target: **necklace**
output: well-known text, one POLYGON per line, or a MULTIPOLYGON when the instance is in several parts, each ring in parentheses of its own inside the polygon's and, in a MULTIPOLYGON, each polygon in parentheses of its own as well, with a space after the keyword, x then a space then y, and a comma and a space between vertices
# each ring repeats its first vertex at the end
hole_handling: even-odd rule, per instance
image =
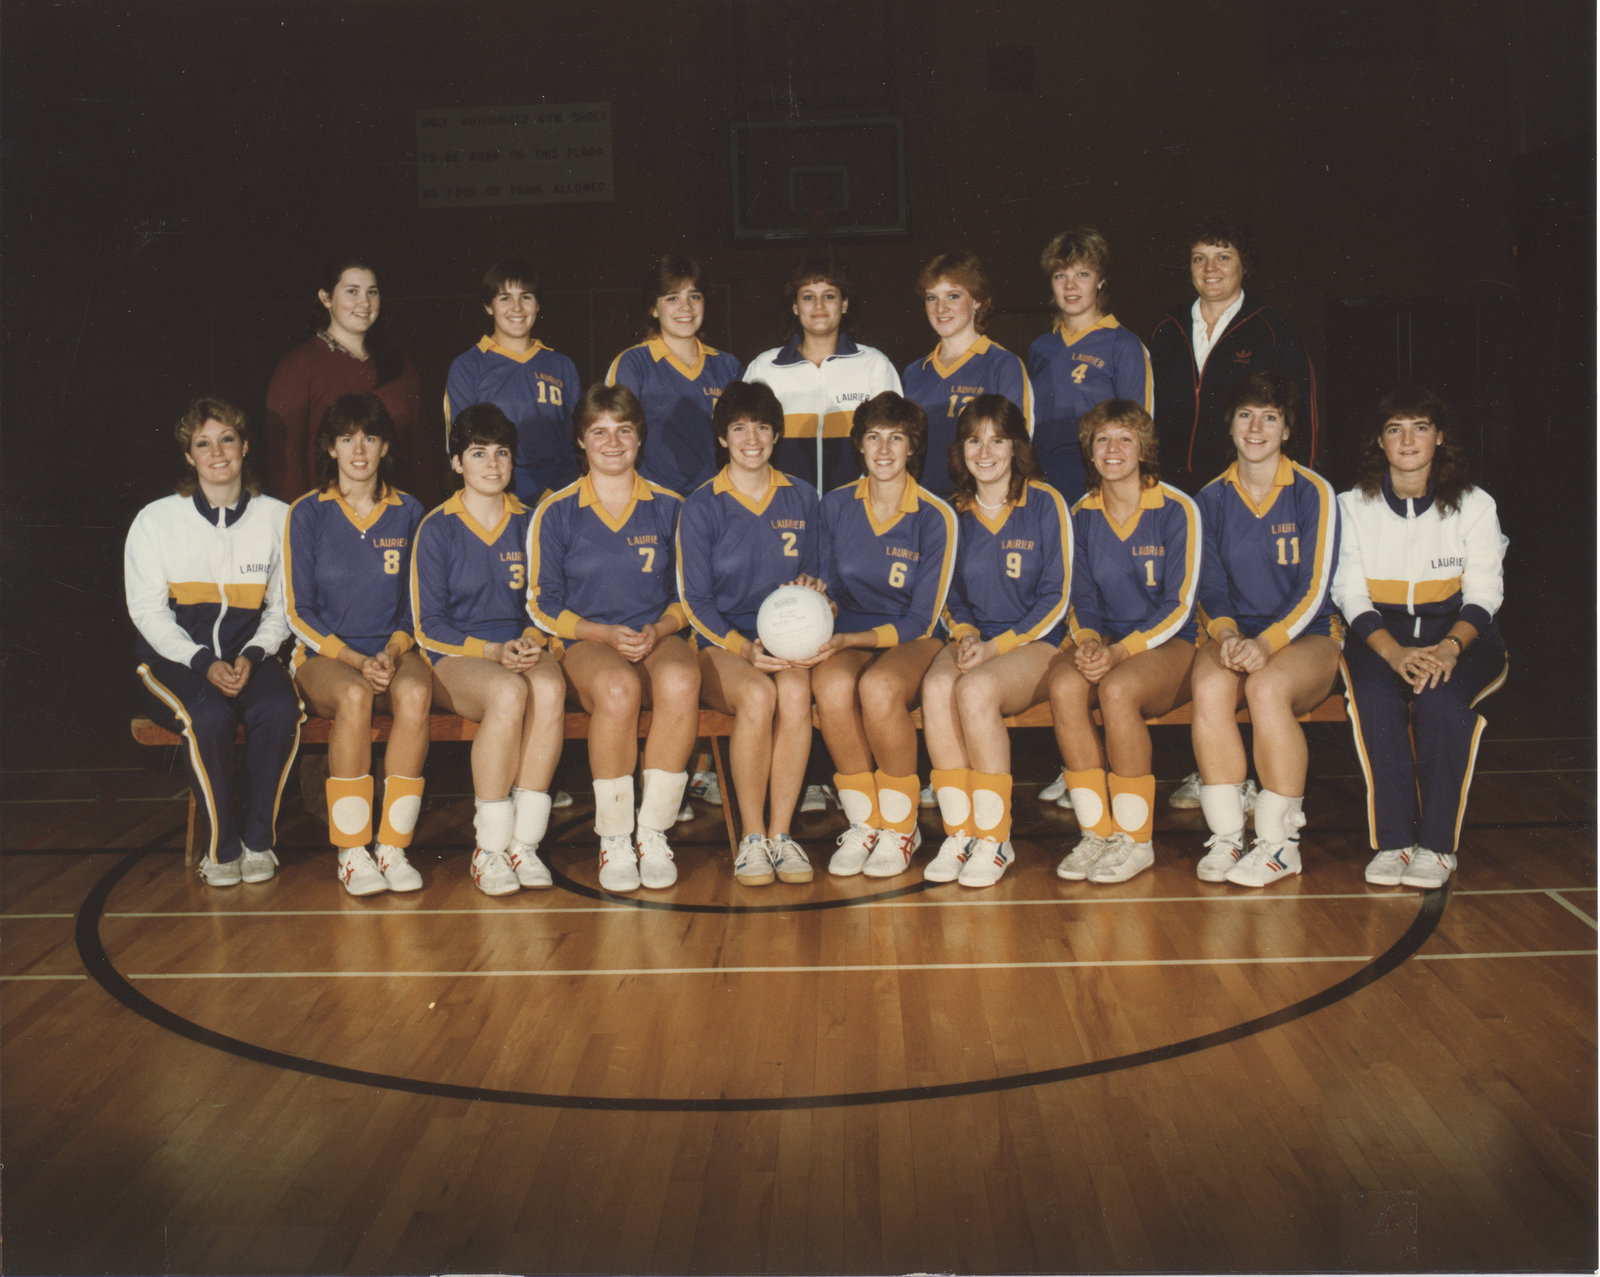
POLYGON ((992 505, 981 500, 974 491, 974 502, 982 509, 988 511, 997 511, 1004 508, 1008 503, 1008 498, 1004 498, 999 502, 992 505))

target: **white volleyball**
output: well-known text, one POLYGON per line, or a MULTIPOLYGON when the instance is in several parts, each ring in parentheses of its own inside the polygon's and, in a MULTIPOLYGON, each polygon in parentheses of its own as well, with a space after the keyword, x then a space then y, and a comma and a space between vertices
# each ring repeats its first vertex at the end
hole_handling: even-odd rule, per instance
POLYGON ((814 656, 833 633, 833 615, 825 596, 806 586, 791 584, 778 587, 763 602, 757 615, 757 632, 763 646, 769 654, 782 660, 803 660, 814 656))

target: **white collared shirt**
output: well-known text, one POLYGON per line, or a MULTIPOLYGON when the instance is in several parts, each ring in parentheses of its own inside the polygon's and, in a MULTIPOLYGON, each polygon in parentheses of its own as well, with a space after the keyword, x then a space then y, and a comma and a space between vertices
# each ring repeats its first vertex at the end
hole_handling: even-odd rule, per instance
POLYGON ((1232 304, 1225 310, 1212 327, 1208 336, 1206 321, 1202 316, 1200 299, 1196 298, 1192 306, 1192 340, 1196 367, 1202 371, 1210 351, 1240 310, 1244 299, 1242 290, 1232 304))

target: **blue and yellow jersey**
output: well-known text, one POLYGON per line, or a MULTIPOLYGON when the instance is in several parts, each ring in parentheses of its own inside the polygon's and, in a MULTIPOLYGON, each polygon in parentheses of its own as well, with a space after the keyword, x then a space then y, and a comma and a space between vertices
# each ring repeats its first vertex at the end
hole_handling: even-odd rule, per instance
POLYGON ((1302 634, 1331 635, 1335 608, 1331 593, 1339 539, 1338 505, 1330 484, 1316 473, 1280 456, 1272 490, 1258 507, 1239 483, 1237 461, 1196 496, 1202 522, 1203 548, 1199 601, 1208 633, 1215 639, 1225 629, 1234 629, 1243 637, 1264 639, 1274 652, 1302 634))
POLYGON ((1139 506, 1125 525, 1114 524, 1099 493, 1086 495, 1073 510, 1074 552, 1069 619, 1073 640, 1080 644, 1094 638, 1109 646, 1119 641, 1131 656, 1174 639, 1193 644, 1197 633, 1196 605, 1202 548, 1201 523, 1195 501, 1169 485, 1158 483, 1142 489, 1139 506))
POLYGON ((648 433, 638 469, 643 478, 683 497, 715 474, 715 446, 711 423, 712 410, 724 387, 741 377, 743 367, 735 356, 715 349, 696 339, 699 355, 693 366, 682 364, 661 339, 655 338, 623 351, 612 363, 605 378, 607 385, 625 385, 634 392, 643 406, 648 433))
POLYGON ((529 511, 514 495, 506 493, 501 520, 492 528, 484 528, 467 512, 460 491, 422 518, 416 530, 411 573, 412 615, 416 640, 432 664, 447 656, 482 656, 485 643, 501 643, 536 632, 528 625, 524 605, 528 579, 525 540, 529 511))
POLYGON ((1154 411, 1154 384, 1150 357, 1141 341, 1109 315, 1076 334, 1068 334, 1060 324, 1034 341, 1028 352, 1027 369, 1035 399, 1033 444, 1047 481, 1073 503, 1085 492, 1085 465, 1079 441, 1080 419, 1095 405, 1112 398, 1126 398, 1142 404, 1148 413, 1154 411))
POLYGON ((620 516, 613 517, 600 502, 589 475, 547 498, 536 511, 527 531, 530 588, 526 606, 535 623, 547 633, 571 642, 579 620, 638 629, 667 617, 682 626, 674 566, 674 543, 682 500, 675 493, 635 475, 633 495, 620 516))
POLYGON ((1014 353, 981 335, 965 354, 949 365, 940 364, 937 351, 908 365, 902 374, 903 396, 922 405, 928 419, 928 438, 922 485, 929 492, 946 499, 955 488, 948 472, 947 451, 956 438, 956 421, 965 405, 978 395, 994 393, 1005 396, 1022 411, 1032 433, 1034 404, 1031 386, 1023 363, 1014 353))
POLYGON ((867 477, 828 493, 821 502, 821 575, 839 609, 834 629, 841 633, 874 631, 880 648, 931 636, 943 614, 956 559, 958 539, 955 511, 908 477, 898 512, 884 524, 878 521, 872 508, 867 477))
POLYGON ((986 641, 993 640, 1001 654, 1029 641, 1044 641, 1058 647, 1064 636, 1073 549, 1071 521, 1064 500, 1056 490, 1037 480, 1028 480, 1016 505, 1009 504, 991 517, 976 506, 958 516, 958 551, 944 619, 952 639, 971 633, 986 641))
POLYGON ((740 653, 744 642, 756 638, 755 622, 761 604, 772 590, 802 575, 817 576, 819 563, 818 496, 813 486, 769 469, 769 488, 760 500, 750 499, 734 487, 726 466, 714 479, 700 486, 685 500, 678 524, 676 554, 679 598, 700 647, 715 645, 740 653))
POLYGON ((413 645, 410 594, 412 547, 424 511, 415 497, 389 488, 365 518, 359 517, 334 488, 303 495, 290 506, 285 535, 285 581, 288 621, 297 639, 292 662, 296 669, 312 654, 335 658, 347 645, 365 656, 375 655, 393 640, 403 652, 413 645))
POLYGON ((575 366, 569 358, 537 342, 524 354, 509 351, 486 336, 451 364, 444 403, 446 434, 457 413, 478 403, 492 403, 500 408, 518 429, 513 485, 516 496, 531 507, 543 493, 557 489, 578 478, 579 468, 572 438, 572 410, 582 391, 575 366))

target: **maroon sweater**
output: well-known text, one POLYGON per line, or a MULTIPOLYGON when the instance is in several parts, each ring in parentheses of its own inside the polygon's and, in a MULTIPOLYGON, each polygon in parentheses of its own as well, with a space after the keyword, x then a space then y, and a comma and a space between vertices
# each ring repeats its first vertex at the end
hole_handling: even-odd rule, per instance
POLYGON ((282 357, 268 385, 263 445, 267 467, 266 492, 283 500, 291 502, 315 486, 314 436, 328 406, 342 394, 374 390, 395 422, 397 436, 390 445, 400 464, 395 477, 401 489, 417 492, 416 479, 424 476, 423 441, 417 436, 420 410, 420 377, 408 359, 397 378, 377 388, 374 363, 331 349, 322 335, 314 335, 282 357))

